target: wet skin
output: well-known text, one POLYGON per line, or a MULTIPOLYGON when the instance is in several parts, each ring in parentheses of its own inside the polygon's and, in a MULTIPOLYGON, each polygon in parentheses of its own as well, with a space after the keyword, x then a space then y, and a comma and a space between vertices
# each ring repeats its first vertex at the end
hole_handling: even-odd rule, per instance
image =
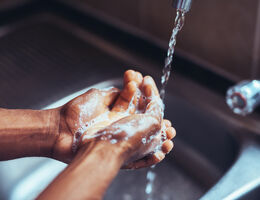
MULTIPOLYGON (((173 144, 171 140, 175 135, 175 131, 169 120, 162 120, 161 115, 162 109, 158 102, 153 100, 159 98, 159 93, 155 83, 150 76, 143 77, 141 73, 129 70, 124 73, 124 87, 121 93, 118 89, 114 88, 104 91, 96 89, 91 89, 86 93, 72 100, 72 101, 60 108, 61 116, 60 134, 54 146, 53 157, 68 163, 72 160, 75 155, 71 150, 73 139, 80 129, 82 124, 87 124, 104 113, 108 113, 108 118, 88 128, 88 130, 82 135, 76 136, 81 141, 79 145, 88 144, 93 140, 100 140, 101 136, 93 139, 87 139, 83 141, 84 135, 94 135, 102 132, 110 132, 110 141, 115 137, 118 142, 115 146, 121 146, 125 137, 127 137, 126 133, 114 135, 111 129, 117 124, 123 124, 136 120, 145 119, 144 126, 151 122, 151 123, 147 130, 144 130, 148 135, 137 134, 133 134, 134 136, 138 135, 142 136, 132 143, 134 144, 139 144, 138 141, 151 135, 155 135, 163 127, 165 127, 166 136, 166 140, 164 139, 161 150, 152 154, 152 148, 158 145, 162 139, 160 134, 155 137, 150 143, 145 145, 141 144, 141 152, 138 147, 137 147, 139 155, 133 156, 137 158, 143 157, 143 159, 136 160, 123 166, 123 168, 141 168, 156 164, 161 161, 172 148, 173 144), (124 113, 129 110, 129 116, 125 117, 124 113), (90 110, 95 111, 84 114, 85 110, 90 110), (92 100, 90 99, 95 99, 95 104, 89 104, 92 100), (133 103, 132 107, 128 108, 130 103, 133 103), (139 114, 135 114, 138 109, 139 114), (79 116, 83 116, 80 120, 79 116)), ((130 141, 127 141, 128 146, 130 141)))
POLYGON ((92 89, 61 107, 49 110, 18 110, 0 109, 0 160, 5 160, 28 156, 39 156, 50 157, 64 162, 69 163, 68 167, 58 176, 38 198, 41 199, 102 199, 104 193, 111 182, 118 172, 120 168, 141 168, 156 164, 161 161, 172 148, 173 144, 171 140, 175 135, 175 130, 171 125, 170 121, 162 119, 162 107, 160 101, 158 90, 152 78, 148 76, 144 77, 138 72, 129 69, 124 76, 124 89, 120 92, 117 88, 112 88, 108 90, 102 90, 92 89), (90 123, 106 113, 107 117, 97 123, 92 124, 90 123), (79 131, 86 123, 90 126, 83 131, 79 131), (150 142, 143 143, 143 138, 150 142), (117 141, 112 144, 111 141, 117 141))

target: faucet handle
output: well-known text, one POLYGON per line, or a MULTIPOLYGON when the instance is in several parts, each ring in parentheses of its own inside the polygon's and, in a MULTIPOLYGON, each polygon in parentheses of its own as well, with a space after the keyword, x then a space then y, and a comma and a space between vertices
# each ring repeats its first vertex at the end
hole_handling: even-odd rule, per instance
POLYGON ((227 105, 231 108, 234 113, 241 115, 246 115, 252 112, 256 106, 260 104, 260 82, 259 80, 255 80, 251 81, 247 80, 241 82, 234 86, 228 89, 226 96, 226 101, 227 105))

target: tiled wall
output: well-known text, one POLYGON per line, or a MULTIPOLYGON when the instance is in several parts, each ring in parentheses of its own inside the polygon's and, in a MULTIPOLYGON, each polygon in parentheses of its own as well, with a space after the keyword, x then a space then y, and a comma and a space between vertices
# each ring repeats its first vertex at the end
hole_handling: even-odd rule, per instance
MULTIPOLYGON (((232 79, 237 80, 248 78, 260 78, 260 56, 257 55, 260 53, 260 20, 258 14, 259 0, 194 0, 191 11, 186 15, 186 23, 182 31, 179 35, 177 42, 177 47, 179 51, 217 72, 232 79)), ((76 0, 82 3, 85 7, 92 8, 97 11, 113 18, 114 22, 120 22, 133 28, 132 30, 138 30, 155 38, 166 46, 169 39, 175 14, 175 10, 171 6, 170 0, 83 0, 76 0)))

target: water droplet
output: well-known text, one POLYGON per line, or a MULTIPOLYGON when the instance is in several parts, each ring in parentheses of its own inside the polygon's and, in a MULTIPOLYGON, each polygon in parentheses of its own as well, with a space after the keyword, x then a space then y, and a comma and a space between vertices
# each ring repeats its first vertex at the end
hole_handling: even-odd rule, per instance
POLYGON ((111 144, 116 144, 117 142, 117 140, 115 139, 113 139, 111 140, 110 141, 111 144))

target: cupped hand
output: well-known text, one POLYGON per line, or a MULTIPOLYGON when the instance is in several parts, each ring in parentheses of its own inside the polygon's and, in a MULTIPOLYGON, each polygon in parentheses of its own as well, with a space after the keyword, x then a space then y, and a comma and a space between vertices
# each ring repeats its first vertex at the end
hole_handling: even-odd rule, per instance
POLYGON ((69 163, 74 157, 78 148, 83 145, 88 145, 93 141, 104 140, 127 153, 125 155, 125 163, 123 168, 137 168, 146 167, 160 162, 172 148, 173 144, 171 140, 175 135, 175 130, 171 127, 171 123, 167 120, 162 120, 162 105, 157 88, 152 78, 148 76, 143 78, 141 74, 132 70, 128 70, 124 76, 124 88, 121 93, 118 89, 114 88, 104 89, 106 90, 92 89, 59 108, 60 112, 60 122, 59 135, 53 148, 53 158, 57 159, 64 162, 69 163))
POLYGON ((156 164, 161 161, 172 148, 173 144, 171 140, 175 135, 175 130, 171 127, 171 123, 167 120, 163 120, 163 104, 159 96, 158 90, 153 79, 149 75, 143 78, 141 74, 132 70, 128 70, 124 76, 124 88, 114 105, 111 108, 111 110, 99 116, 96 123, 86 129, 82 138, 82 144, 89 144, 94 141, 100 140, 107 141, 111 144, 115 145, 119 148, 123 149, 124 155, 124 164, 123 168, 141 168, 156 164))
POLYGON ((91 126, 92 120, 96 118, 106 112, 109 111, 110 107, 114 102, 120 93, 119 89, 113 88, 108 88, 107 90, 91 89, 85 93, 77 97, 61 107, 57 108, 59 110, 60 114, 59 135, 53 147, 52 153, 52 157, 58 160, 68 163, 74 158, 77 144, 80 138, 85 127, 91 126))

